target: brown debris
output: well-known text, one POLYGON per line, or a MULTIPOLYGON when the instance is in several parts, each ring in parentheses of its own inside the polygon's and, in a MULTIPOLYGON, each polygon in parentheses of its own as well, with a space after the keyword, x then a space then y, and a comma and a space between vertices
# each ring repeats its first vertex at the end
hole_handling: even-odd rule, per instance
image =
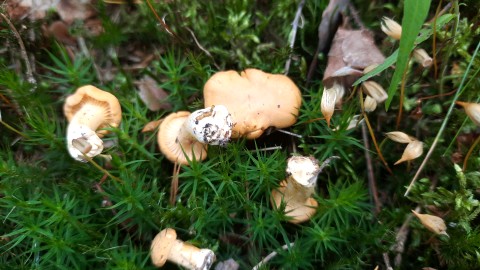
POLYGON ((142 100, 147 106, 151 111, 157 111, 161 109, 168 110, 172 110, 172 105, 167 101, 168 93, 164 89, 160 88, 155 80, 148 76, 144 76, 144 77, 136 82, 136 84, 139 90, 139 95, 142 100))
POLYGON ((380 64, 384 62, 385 58, 378 48, 376 46, 374 42, 372 33, 367 30, 350 30, 343 27, 339 27, 333 41, 332 46, 328 55, 328 64, 323 78, 324 86, 328 88, 332 87, 335 82, 342 84, 346 88, 350 87, 354 81, 364 74, 363 70, 368 67, 374 64, 380 64))

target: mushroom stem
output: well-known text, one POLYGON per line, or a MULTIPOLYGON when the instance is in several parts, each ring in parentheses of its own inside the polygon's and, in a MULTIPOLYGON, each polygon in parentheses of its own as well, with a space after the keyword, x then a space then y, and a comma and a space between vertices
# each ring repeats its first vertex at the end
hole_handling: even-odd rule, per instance
POLYGON ((192 245, 177 239, 173 245, 167 259, 172 262, 188 269, 197 270, 205 270, 209 269, 215 260, 215 256, 212 250, 208 249, 200 249, 192 245))
POLYGON ((232 133, 233 123, 231 116, 226 107, 222 105, 211 106, 211 107, 195 111, 189 116, 180 129, 177 139, 179 143, 183 145, 183 142, 190 143, 197 141, 203 144, 218 145, 226 145, 230 138, 232 133))
POLYGON ((200 249, 190 244, 184 242, 178 239, 175 230, 171 228, 166 228, 156 235, 151 244, 151 256, 153 264, 157 267, 163 267, 167 260, 188 269, 195 270, 208 270, 216 259, 215 255, 211 249, 200 249))
POLYGON ((320 169, 316 160, 312 157, 294 156, 288 160, 287 169, 287 174, 289 175, 286 180, 287 183, 284 194, 284 199, 291 208, 296 208, 296 206, 304 206, 315 190, 316 182, 320 169))
POLYGON ((86 104, 73 116, 67 129, 67 141, 69 153, 74 159, 85 162, 83 153, 89 157, 93 157, 99 154, 103 151, 103 142, 96 133, 96 130, 101 126, 104 121, 104 117, 107 109, 104 106, 95 104, 86 104), (79 149, 73 146, 73 141, 79 139, 86 140, 86 147, 79 149))
POLYGON ((280 183, 280 187, 272 191, 272 204, 278 208, 279 208, 284 201, 285 205, 285 215, 291 218, 288 222, 295 223, 299 223, 304 222, 311 218, 316 213, 316 209, 318 205, 317 201, 311 197, 315 190, 316 180, 321 170, 316 159, 312 157, 294 156, 289 159, 287 163, 287 171, 288 176, 286 180, 280 183))

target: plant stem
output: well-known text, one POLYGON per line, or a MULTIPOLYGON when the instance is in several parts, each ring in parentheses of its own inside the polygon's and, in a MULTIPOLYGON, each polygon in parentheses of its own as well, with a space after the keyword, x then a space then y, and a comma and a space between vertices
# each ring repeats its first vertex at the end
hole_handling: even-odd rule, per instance
POLYGON ((465 157, 462 170, 465 172, 467 168, 468 160, 476 146, 479 144, 480 140, 480 136, 478 136, 471 147, 470 148, 465 157))
POLYGON ((463 91, 464 84, 478 52, 480 49, 480 41, 475 50, 471 60, 468 65, 461 82, 457 92, 453 98, 453 99, 438 133, 433 142, 423 161, 412 180, 403 196, 407 196, 426 164, 432 154, 446 127, 448 121, 455 105, 455 103, 460 95, 463 91))

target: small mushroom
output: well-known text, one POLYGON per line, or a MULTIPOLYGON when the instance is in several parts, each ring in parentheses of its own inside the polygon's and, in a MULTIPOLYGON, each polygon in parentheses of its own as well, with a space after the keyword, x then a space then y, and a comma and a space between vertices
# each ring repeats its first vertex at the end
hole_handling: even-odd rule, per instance
POLYGON ((316 213, 316 209, 318 205, 317 201, 311 197, 315 190, 316 182, 320 169, 318 162, 314 157, 295 156, 288 159, 286 172, 288 176, 286 180, 281 182, 279 188, 272 191, 272 202, 278 209, 280 206, 283 200, 286 204, 285 212, 287 216, 293 218, 289 221, 296 224, 307 221, 316 213))
POLYGON ((105 91, 99 89, 91 85, 87 85, 77 89, 75 93, 66 98, 64 106, 64 114, 69 122, 67 130, 67 147, 70 154, 75 160, 85 162, 84 154, 89 157, 93 157, 99 154, 103 151, 103 142, 101 138, 110 131, 103 129, 109 127, 118 127, 121 121, 121 107, 117 98, 113 95, 105 91), (80 144, 85 145, 80 149, 74 146, 80 144))
POLYGON ((301 104, 301 92, 291 79, 284 75, 280 74, 270 74, 257 69, 246 69, 240 73, 232 70, 219 72, 213 75, 206 83, 204 87, 204 95, 205 107, 217 104, 224 104, 232 115, 232 119, 235 124, 232 131, 232 138, 246 137, 248 139, 254 139, 260 137, 265 130, 270 127, 281 128, 285 128, 292 125, 296 122, 301 104))
POLYGON ((231 115, 225 106, 221 105, 217 105, 204 109, 198 110, 192 113, 186 111, 182 111, 170 114, 163 120, 160 126, 157 139, 161 152, 172 162, 177 162, 183 165, 188 165, 188 161, 194 158, 199 161, 204 160, 207 156, 207 144, 214 145, 225 145, 231 137, 233 124, 231 115))
POLYGON ((153 264, 157 267, 161 267, 165 264, 167 260, 187 269, 196 270, 208 270, 216 259, 214 252, 209 249, 200 249, 190 244, 177 239, 176 231, 170 228, 166 228, 156 235, 151 244, 151 257, 153 264))

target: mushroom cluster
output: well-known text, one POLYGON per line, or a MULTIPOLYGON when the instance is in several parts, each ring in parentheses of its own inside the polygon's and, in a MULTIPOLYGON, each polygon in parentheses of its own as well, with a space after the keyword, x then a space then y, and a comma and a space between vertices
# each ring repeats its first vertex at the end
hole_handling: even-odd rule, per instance
POLYGON ((110 132, 104 128, 114 127, 118 127, 121 121, 121 108, 118 99, 110 93, 99 89, 91 85, 87 85, 77 89, 75 93, 67 97, 64 106, 64 113, 69 123, 67 129, 67 147, 70 155, 77 161, 86 162, 85 156, 91 158, 100 154, 103 150, 103 142, 101 138, 110 132))

